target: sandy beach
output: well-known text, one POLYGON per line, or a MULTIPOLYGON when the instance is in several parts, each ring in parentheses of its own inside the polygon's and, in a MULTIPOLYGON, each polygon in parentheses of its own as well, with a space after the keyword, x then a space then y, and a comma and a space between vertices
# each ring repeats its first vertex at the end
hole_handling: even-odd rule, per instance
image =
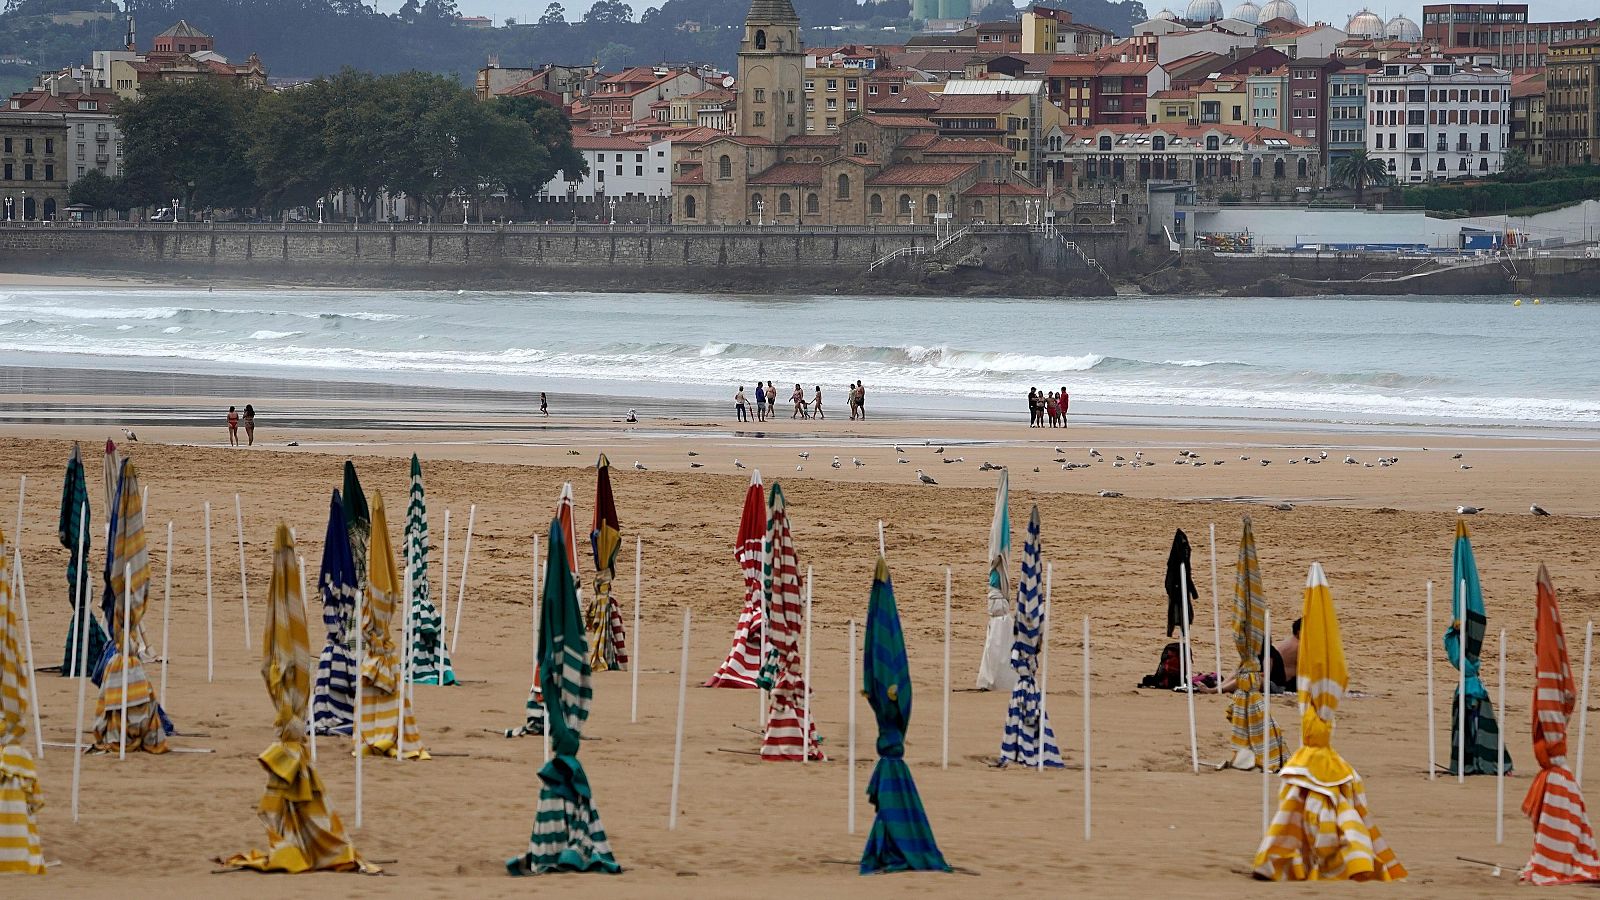
MULTIPOLYGON (((1184 697, 1133 688, 1166 642, 1162 569, 1175 527, 1192 536, 1201 599, 1195 653, 1202 669, 1214 668, 1208 527, 1216 524, 1224 670, 1235 664, 1227 623, 1241 514, 1252 514, 1275 624, 1294 619, 1310 562, 1326 566, 1343 625, 1355 693, 1343 706, 1334 743, 1365 777, 1375 819, 1412 875, 1397 896, 1504 896, 1530 846, 1519 806, 1534 769, 1529 734, 1533 580, 1540 561, 1551 566, 1577 666, 1586 622, 1600 606, 1596 477, 1593 442, 1535 436, 1089 427, 1050 432, 967 422, 774 423, 761 435, 735 432, 730 415, 648 418, 632 428, 602 416, 507 420, 489 430, 476 410, 396 427, 261 427, 255 450, 220 447, 222 429, 190 423, 140 425, 130 450, 150 491, 149 521, 158 534, 174 521, 170 711, 184 733, 172 743, 213 753, 83 760, 83 819, 69 818, 71 751, 49 747, 42 766, 46 858, 61 861, 44 880, 15 883, 19 896, 164 891, 181 897, 266 891, 247 874, 212 875, 209 858, 264 845, 254 812, 265 778, 254 758, 270 743, 270 710, 255 654, 244 650, 232 495, 241 495, 253 625, 263 622, 270 530, 280 518, 297 529, 308 566, 317 567, 328 499, 345 457, 355 458, 366 488, 400 509, 412 450, 424 459, 436 567, 446 507, 452 510, 451 579, 457 579, 468 505, 478 506, 454 688, 418 686, 417 718, 434 761, 369 763, 360 850, 395 878, 306 877, 297 892, 517 897, 548 885, 509 880, 501 863, 527 846, 541 742, 499 736, 518 721, 530 678, 531 534, 545 526, 562 481, 574 482, 581 529, 592 516, 594 455, 609 452, 625 543, 618 583, 629 608, 634 537, 644 544, 640 721, 629 722, 629 674, 599 673, 584 762, 624 875, 556 881, 587 896, 747 897, 752 889, 865 897, 891 890, 934 894, 1142 896, 1174 888, 1201 897, 1266 896, 1246 874, 1261 833, 1262 777, 1209 769, 1227 749, 1226 697, 1196 696, 1201 774, 1191 773, 1184 697), (748 474, 733 459, 785 485, 801 561, 815 572, 814 710, 830 761, 811 765, 762 764, 755 756, 757 700, 750 691, 690 690, 680 827, 666 830, 682 607, 693 609, 690 684, 705 679, 726 652, 742 595, 731 548, 748 474), (941 848, 960 874, 861 879, 854 870, 872 813, 862 795, 854 835, 846 833, 846 622, 864 618, 878 520, 882 519, 918 695, 907 752, 941 848), (982 462, 1010 466, 1016 538, 1032 504, 1041 506, 1046 558, 1055 566, 1049 710, 1070 767, 1062 773, 994 769, 1007 698, 970 691, 982 644, 986 540, 995 479, 982 462), (1506 628, 1508 704, 1498 715, 1518 771, 1506 783, 1506 843, 1496 846, 1494 780, 1428 780, 1423 626, 1425 581, 1447 582, 1457 503, 1488 508, 1470 520, 1490 617, 1483 680, 1499 678, 1494 639, 1506 628), (1093 841, 1082 840, 1082 617, 1093 630, 1093 841), (944 567, 955 585, 949 769, 940 766, 944 567), (213 503, 216 681, 207 684, 202 503, 213 503), (1173 465, 1178 449, 1195 451, 1208 466, 1173 465), (1093 446, 1105 461, 1063 472, 1055 457, 1088 464, 1093 446), (1343 464, 1398 455, 1393 467, 1343 464), (1141 451, 1151 466, 1111 467, 1141 451), (1505 865, 1499 875, 1457 856, 1505 865), (1288 512, 1253 501, 1294 501, 1288 512), (1533 501, 1557 515, 1528 516, 1533 501), (919 467, 941 484, 916 484, 919 467)), ((111 422, 13 416, 0 430, 4 477, 29 476, 24 545, 36 660, 57 663, 67 619, 55 512, 69 440, 84 439, 92 476, 111 422)), ((76 685, 41 675, 42 720, 47 741, 71 742, 76 685)), ((353 762, 324 739, 319 770, 346 821, 353 815, 353 762)), ((1439 755, 1448 761, 1449 693, 1454 671, 1437 650, 1439 755)), ((859 703, 858 789, 870 776, 875 728, 859 703)), ((1299 744, 1293 700, 1272 705, 1291 747, 1299 744)), ((1434 616, 1436 640, 1449 622, 1442 588, 1434 616)), ((93 398, 127 416, 138 403, 93 398)))

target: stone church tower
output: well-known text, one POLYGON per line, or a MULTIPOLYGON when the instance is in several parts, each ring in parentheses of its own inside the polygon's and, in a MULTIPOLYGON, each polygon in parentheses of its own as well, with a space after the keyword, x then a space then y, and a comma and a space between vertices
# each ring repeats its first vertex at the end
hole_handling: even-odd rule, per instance
POLYGON ((800 19, 789 0, 753 0, 745 24, 745 32, 738 54, 737 91, 737 127, 739 135, 765 138, 778 144, 790 136, 804 134, 805 127, 803 83, 806 57, 800 38, 800 19))

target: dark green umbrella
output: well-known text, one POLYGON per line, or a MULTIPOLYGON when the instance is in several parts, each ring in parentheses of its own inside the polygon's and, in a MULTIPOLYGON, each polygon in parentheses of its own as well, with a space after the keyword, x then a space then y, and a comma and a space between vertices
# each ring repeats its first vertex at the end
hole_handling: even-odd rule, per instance
POLYGON ((863 691, 877 719, 879 759, 866 791, 877 812, 860 862, 860 874, 903 871, 951 871, 936 843, 910 771, 903 759, 905 734, 911 714, 912 689, 903 634, 886 561, 879 556, 869 603, 864 649, 863 691))
POLYGON ((66 468, 58 524, 58 540, 69 553, 66 573, 69 587, 69 605, 73 612, 69 625, 60 672, 63 676, 74 677, 79 674, 73 664, 78 654, 81 623, 80 615, 88 615, 89 639, 87 659, 91 661, 89 667, 102 655, 107 638, 98 620, 94 617, 91 604, 80 604, 79 600, 88 598, 89 584, 89 565, 87 559, 90 543, 89 515, 86 476, 79 445, 74 443, 66 468), (81 536, 84 559, 79 558, 81 536))
MULTIPOLYGON (((1465 775, 1495 775, 1499 732, 1490 696, 1480 677, 1480 655, 1487 628, 1486 611, 1469 533, 1464 519, 1458 519, 1453 554, 1453 575, 1451 593, 1452 622, 1443 639, 1449 662, 1460 671, 1465 666, 1466 720, 1461 722, 1462 703, 1460 685, 1453 695, 1450 774, 1457 774, 1458 754, 1462 743, 1460 729, 1465 728, 1465 775)), ((1510 753, 1505 752, 1504 771, 1509 774, 1513 771, 1510 753)))
POLYGON ((569 536, 559 517, 551 522, 548 544, 548 568, 543 590, 539 638, 540 680, 553 754, 538 774, 542 784, 528 851, 506 862, 511 875, 526 875, 557 871, 621 872, 621 867, 614 859, 583 768, 578 759, 582 729, 592 705, 591 669, 587 649, 587 636, 578 601, 575 578, 567 547, 569 536))

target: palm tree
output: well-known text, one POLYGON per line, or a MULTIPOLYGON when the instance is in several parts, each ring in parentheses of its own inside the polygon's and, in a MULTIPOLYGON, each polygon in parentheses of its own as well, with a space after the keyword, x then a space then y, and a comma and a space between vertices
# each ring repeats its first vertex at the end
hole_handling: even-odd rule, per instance
POLYGON ((1352 151, 1336 160, 1332 169, 1332 175, 1334 179, 1351 187, 1355 191, 1357 204, 1361 203, 1365 187, 1370 184, 1382 185, 1390 179, 1384 160, 1369 157, 1367 149, 1363 147, 1352 151))

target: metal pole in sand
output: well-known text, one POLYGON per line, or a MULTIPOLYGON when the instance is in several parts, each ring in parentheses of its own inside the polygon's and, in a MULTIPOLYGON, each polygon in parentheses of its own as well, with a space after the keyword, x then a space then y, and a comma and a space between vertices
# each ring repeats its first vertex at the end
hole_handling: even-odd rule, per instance
POLYGON ((1193 689, 1193 664, 1191 627, 1191 611, 1190 600, 1186 594, 1189 577, 1186 565, 1181 565, 1179 589, 1185 606, 1190 608, 1180 611, 1180 628, 1183 640, 1182 647, 1182 655, 1185 663, 1184 684, 1188 708, 1188 718, 1192 765, 1192 770, 1197 775, 1199 771, 1199 764, 1196 719, 1193 689))
POLYGON ((207 647, 207 683, 214 681, 214 643, 213 612, 213 559, 211 533, 210 502, 204 501, 204 523, 206 578, 206 625, 207 647))
POLYGON ((362 621, 364 590, 357 590, 354 616, 356 633, 355 638, 355 658, 356 666, 354 716, 352 727, 352 735, 355 754, 355 827, 360 830, 363 820, 363 764, 365 749, 362 735, 363 698, 364 688, 362 683, 365 651, 364 627, 362 621))
POLYGON ((533 567, 534 573, 533 584, 532 623, 532 663, 533 681, 537 685, 540 647, 539 646, 541 586, 539 552, 539 536, 536 532, 533 536, 533 567))
MULTIPOLYGON (((313 762, 317 761, 317 744, 313 710, 312 706, 308 704, 305 723, 310 755, 313 762)), ((305 584, 305 563, 303 555, 299 555, 297 559, 298 569, 298 584, 302 605, 303 618, 309 622, 309 611, 307 594, 305 584)))
POLYGON ((636 536, 635 577, 635 596, 633 622, 633 650, 631 656, 631 705, 630 722, 636 723, 638 714, 638 697, 641 639, 640 635, 642 571, 642 536, 636 536))
POLYGON ((673 770, 668 825, 669 830, 675 830, 679 802, 681 775, 681 765, 685 726, 687 671, 688 673, 691 618, 691 609, 685 606, 683 618, 683 633, 679 675, 678 708, 676 725, 673 770))
POLYGON ((1457 623, 1458 633, 1458 653, 1459 673, 1457 730, 1457 753, 1455 758, 1458 783, 1464 783, 1465 767, 1466 695, 1465 651, 1467 622, 1466 617, 1466 580, 1461 578, 1459 585, 1459 602, 1457 623))
POLYGON ((119 736, 119 760, 124 760, 126 753, 129 673, 130 665, 131 597, 133 590, 131 575, 131 563, 125 563, 124 570, 123 601, 122 652, 121 668, 122 682, 119 736))
POLYGON ((1593 619, 1588 621, 1586 630, 1579 719, 1579 729, 1574 774, 1576 783, 1581 787, 1583 775, 1586 739, 1594 625, 1593 619))
POLYGON ((1049 636, 1053 573, 1053 562, 1047 564, 1045 594, 1040 638, 1041 646, 1039 716, 1039 723, 1037 771, 1043 772, 1045 756, 1049 665, 1049 636))
POLYGON ((1087 843, 1091 838, 1092 826, 1092 765, 1091 732, 1091 663, 1090 618, 1086 615, 1083 620, 1083 685, 1082 690, 1083 716, 1082 732, 1083 750, 1083 795, 1084 839, 1087 843))
POLYGON ((770 625, 770 607, 768 589, 768 570, 771 564, 771 550, 769 537, 764 536, 762 547, 762 582, 760 590, 761 614, 760 655, 757 668, 758 724, 764 731, 766 725, 768 705, 767 701, 768 697, 767 690, 760 685, 761 673, 765 666, 768 650, 768 637, 770 625))
POLYGON ((29 692, 34 734, 36 738, 36 757, 42 759, 44 746, 40 721, 40 711, 31 636, 31 629, 26 594, 25 574, 21 548, 26 476, 20 475, 16 538, 15 562, 13 576, 21 613, 27 672, 26 678, 29 692))
POLYGON ((1430 579, 1426 584, 1425 629, 1425 647, 1427 694, 1427 722, 1428 776, 1430 781, 1435 780, 1437 775, 1436 754, 1435 690, 1433 635, 1433 583, 1430 579))
POLYGON ((165 563, 165 572, 163 604, 161 667, 159 702, 164 710, 167 705, 168 662, 170 629, 170 598, 172 563, 173 524, 170 520, 167 526, 167 549, 165 563))
POLYGON ((1210 523, 1210 556, 1213 606, 1213 624, 1216 668, 1215 673, 1216 683, 1219 687, 1222 680, 1222 652, 1220 622, 1220 612, 1216 547, 1215 524, 1210 523))
POLYGON ((942 750, 941 755, 941 768, 948 769, 949 753, 950 696, 951 630, 951 599, 952 593, 951 570, 947 565, 946 572, 944 623, 943 684, 942 699, 943 709, 941 735, 942 750))
POLYGON ((808 565, 807 572, 805 603, 805 626, 803 656, 803 679, 805 687, 802 699, 805 705, 804 710, 802 736, 802 763, 809 762, 809 753, 812 717, 812 705, 810 697, 811 685, 811 655, 812 597, 813 593, 812 580, 812 567, 808 565))
MULTIPOLYGON (((87 577, 74 586, 78 591, 77 601, 79 633, 76 641, 78 645, 77 666, 79 685, 77 711, 75 722, 74 755, 71 797, 72 818, 75 823, 79 820, 79 799, 81 775, 81 765, 84 748, 82 742, 83 720, 89 665, 87 661, 90 612, 87 607, 87 577)), ((86 564, 86 535, 89 509, 86 501, 82 507, 78 551, 80 574, 86 564)))
POLYGON ((459 652, 459 632, 461 625, 461 618, 470 559, 470 554, 475 523, 475 515, 476 507, 474 503, 469 509, 469 524, 464 549, 455 615, 450 648, 452 656, 459 652))
POLYGON ((248 651, 251 647, 248 589, 243 529, 242 522, 242 508, 240 496, 237 492, 235 496, 236 506, 236 521, 240 563, 242 609, 245 646, 248 651))
POLYGON ((856 829, 856 697, 860 689, 856 673, 856 649, 857 631, 855 619, 850 619, 848 626, 849 645, 848 652, 847 681, 847 691, 849 699, 848 712, 847 747, 847 833, 854 834, 856 829))
POLYGON ((402 655, 399 668, 399 707, 396 748, 396 761, 405 761, 405 728, 407 685, 410 677, 409 664, 411 659, 410 624, 412 578, 411 568, 403 552, 402 559, 406 564, 403 580, 403 601, 401 605, 402 618, 401 641, 402 655))
MULTIPOLYGON (((1503 729, 1497 729, 1496 796, 1496 844, 1503 844, 1504 840, 1505 772, 1504 760, 1505 756, 1505 737, 1503 729)), ((1505 708, 1506 680, 1506 632, 1503 627, 1500 632, 1499 659, 1498 705, 1503 715, 1505 708)))
POLYGON ((884 524, 883 520, 878 520, 878 537, 880 556, 886 556, 885 549, 884 524))
MULTIPOLYGON (((1259 761, 1263 773, 1262 782, 1262 830, 1265 835, 1269 829, 1271 815, 1270 806, 1271 791, 1270 772, 1271 768, 1270 751, 1270 734, 1264 723, 1262 738, 1261 753, 1259 761)), ((1264 637, 1262 655, 1262 683, 1267 709, 1267 721, 1271 721, 1270 708, 1272 687, 1270 674, 1271 632, 1271 614, 1270 606, 1265 609, 1263 628, 1264 637)))
MULTIPOLYGON (((442 538, 440 585, 439 597, 440 647, 447 649, 452 645, 449 636, 448 595, 449 580, 448 574, 450 511, 447 507, 444 518, 444 530, 442 538)), ((441 670, 440 677, 442 686, 443 673, 441 670)))

